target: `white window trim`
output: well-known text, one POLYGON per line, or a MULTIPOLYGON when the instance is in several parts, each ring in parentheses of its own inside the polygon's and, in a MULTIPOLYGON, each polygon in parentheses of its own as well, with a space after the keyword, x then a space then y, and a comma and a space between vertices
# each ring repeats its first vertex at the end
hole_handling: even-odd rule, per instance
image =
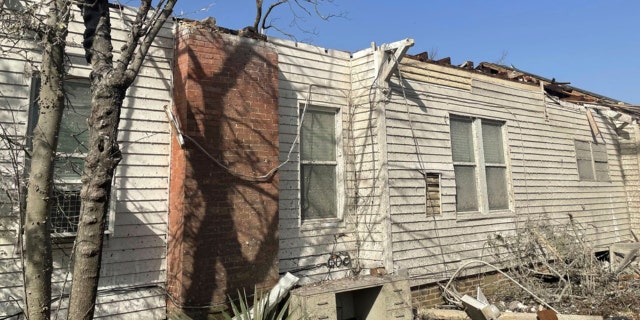
MULTIPOLYGON (((107 216, 107 227, 103 234, 108 236, 114 232, 116 211, 116 194, 117 189, 116 184, 117 179, 114 172, 107 216)), ((31 82, 29 107, 28 114, 28 118, 26 134, 31 135, 35 126, 34 119, 34 109, 35 103, 34 99, 39 95, 40 84, 40 80, 34 77, 31 82)), ((74 238, 77 234, 77 232, 52 232, 51 237, 55 239, 62 240, 69 238, 74 238)), ((58 183, 62 182, 64 185, 59 187, 66 189, 65 185, 71 185, 76 184, 82 187, 80 179, 60 179, 58 183)), ((63 80, 66 82, 80 82, 87 81, 90 79, 83 77, 78 77, 74 76, 63 80)), ((65 155, 75 156, 80 154, 73 153, 65 155)), ((24 172, 24 177, 28 177, 28 172, 24 172)), ((27 154, 24 159, 31 159, 27 154)), ((57 154, 65 154, 61 152, 57 152, 57 154)), ((30 137, 28 141, 32 141, 30 137)), ((28 148, 32 148, 31 144, 28 148)))
POLYGON ((507 124, 505 120, 483 118, 460 114, 450 114, 449 119, 453 118, 470 119, 472 124, 473 150, 476 161, 472 163, 470 162, 452 162, 453 165, 472 165, 477 169, 475 178, 476 184, 478 210, 466 211, 456 211, 457 214, 465 215, 472 214, 512 214, 514 213, 514 199, 512 183, 511 164, 508 148, 507 131, 508 133, 507 124), (492 122, 501 122, 502 143, 505 163, 503 165, 494 167, 504 167, 508 200, 508 208, 504 209, 490 210, 489 207, 488 190, 486 178, 486 165, 484 157, 482 127, 482 120, 492 122))
MULTIPOLYGON (((318 228, 329 228, 342 227, 344 222, 345 200, 344 194, 345 186, 343 137, 342 108, 334 106, 329 106, 321 104, 306 105, 306 103, 300 102, 297 109, 298 136, 300 140, 297 145, 298 157, 299 163, 297 167, 298 185, 298 226, 304 229, 314 230, 318 228), (301 177, 302 173, 301 169, 303 162, 301 158, 301 152, 300 148, 302 140, 302 116, 306 110, 314 110, 335 112, 336 159, 335 163, 336 167, 336 202, 337 208, 336 217, 303 220, 302 213, 302 184, 301 177)), ((307 162, 310 164, 323 164, 323 161, 307 162)))

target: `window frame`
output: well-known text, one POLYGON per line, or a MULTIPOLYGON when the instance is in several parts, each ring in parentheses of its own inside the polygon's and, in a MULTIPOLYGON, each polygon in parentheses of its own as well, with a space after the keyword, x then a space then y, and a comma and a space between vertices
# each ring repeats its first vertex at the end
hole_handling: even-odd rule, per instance
POLYGON ((455 167, 473 167, 475 170, 474 183, 475 181, 476 210, 458 210, 458 188, 456 182, 455 201, 455 212, 462 214, 478 213, 483 214, 492 213, 513 213, 514 205, 510 159, 508 150, 507 127, 507 122, 503 120, 483 118, 473 116, 454 114, 449 114, 449 134, 451 146, 452 162, 454 169, 454 181, 455 179, 455 167), (453 143, 451 127, 451 120, 463 121, 471 123, 471 146, 474 159, 470 162, 453 161, 453 143), (490 209, 487 171, 487 167, 504 168, 505 190, 507 208, 490 209), (483 129, 482 130, 483 123, 488 123, 499 124, 501 137, 503 163, 489 163, 485 160, 483 129))
MULTIPOLYGON (((27 150, 30 152, 33 146, 32 141, 33 134, 38 116, 39 108, 38 102, 41 83, 41 79, 38 75, 34 75, 31 80, 30 95, 26 133, 27 137, 27 150)), ((76 191, 80 193, 82 187, 81 174, 77 178, 61 177, 54 177, 54 181, 53 192, 59 190, 63 192, 76 191)), ((109 235, 113 232, 115 224, 116 182, 115 173, 112 182, 111 194, 107 214, 107 222, 105 230, 105 235, 109 235)), ((69 76, 63 80, 65 84, 70 83, 74 83, 84 85, 90 87, 90 80, 85 77, 75 77, 69 76)), ((69 238, 74 238, 78 232, 55 232, 52 225, 51 234, 52 238, 60 239, 69 238)), ((60 155, 67 157, 84 159, 85 154, 81 152, 76 152, 68 153, 56 151, 56 158, 60 155)), ((31 155, 27 152, 25 157, 26 165, 24 171, 24 177, 28 179, 28 175, 30 164, 31 155)), ((69 106, 65 90, 65 109, 69 106)), ((60 138, 58 141, 58 149, 60 145, 60 138)), ((78 214, 79 217, 81 208, 79 209, 78 214)), ((64 114, 62 120, 65 121, 64 114)), ((55 169, 55 159, 54 161, 54 171, 55 169)))
POLYGON ((344 193, 345 184, 344 177, 344 159, 343 142, 342 107, 328 106, 320 104, 307 105, 302 102, 298 104, 297 112, 298 135, 299 139, 298 146, 298 195, 298 219, 299 227, 339 227, 343 221, 345 200, 344 193), (324 218, 304 218, 303 213, 303 208, 302 173, 304 165, 335 165, 335 172, 336 192, 335 196, 336 204, 336 211, 335 216, 324 218), (324 161, 302 160, 303 130, 303 118, 309 110, 328 113, 333 113, 334 117, 335 155, 335 161, 324 161))
POLYGON ((576 163, 576 168, 578 176, 578 181, 593 182, 611 182, 610 169, 609 170, 608 151, 605 143, 594 143, 593 141, 574 139, 574 148, 576 163), (580 143, 589 145, 589 151, 588 155, 589 157, 588 162, 590 166, 590 173, 592 176, 592 178, 584 177, 584 173, 581 173, 580 166, 580 160, 588 160, 586 159, 579 158, 578 145, 580 143), (606 178, 600 180, 598 177, 597 163, 604 163, 606 166, 606 178), (596 153, 600 153, 604 154, 604 161, 596 159, 596 153), (598 146, 603 148, 603 150, 594 150, 594 146, 598 146))

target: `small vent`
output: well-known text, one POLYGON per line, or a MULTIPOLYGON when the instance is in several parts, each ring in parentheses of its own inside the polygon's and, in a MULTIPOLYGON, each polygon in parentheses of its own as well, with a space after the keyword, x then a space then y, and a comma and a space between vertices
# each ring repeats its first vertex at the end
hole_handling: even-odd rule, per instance
POLYGON ((426 206, 426 215, 435 215, 441 213, 440 198, 441 200, 440 189, 440 173, 425 173, 425 180, 426 188, 425 186, 426 206))

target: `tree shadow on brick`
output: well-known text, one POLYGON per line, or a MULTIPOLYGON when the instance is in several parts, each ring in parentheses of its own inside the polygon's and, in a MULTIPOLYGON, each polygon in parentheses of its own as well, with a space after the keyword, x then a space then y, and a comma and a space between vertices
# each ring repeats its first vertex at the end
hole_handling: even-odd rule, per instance
POLYGON ((187 138, 182 149, 173 144, 172 157, 170 232, 168 262, 169 292, 185 307, 184 312, 195 318, 204 317, 205 306, 223 306, 229 294, 233 296, 238 290, 252 292, 255 287, 271 287, 278 280, 278 175, 259 181, 250 177, 264 175, 278 164, 278 135, 277 56, 274 49, 266 43, 192 27, 178 39, 174 89, 177 113, 184 133, 194 140, 187 138), (214 159, 228 168, 215 163, 214 159))

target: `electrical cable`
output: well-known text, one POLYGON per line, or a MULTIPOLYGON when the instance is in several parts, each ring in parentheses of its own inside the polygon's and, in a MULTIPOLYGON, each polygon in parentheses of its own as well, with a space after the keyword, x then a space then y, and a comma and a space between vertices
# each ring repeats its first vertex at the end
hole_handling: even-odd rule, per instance
MULTIPOLYGON (((420 172, 423 176, 425 180, 425 186, 426 190, 425 194, 426 200, 431 202, 430 196, 428 198, 429 190, 429 184, 427 180, 427 174, 422 157, 420 150, 420 146, 416 135, 411 117, 410 109, 403 78, 402 76, 402 72, 399 67, 397 69, 399 83, 401 87, 407 114, 409 124, 416 152, 416 154, 419 164, 420 168, 420 172)), ((438 245, 442 261, 444 267, 443 276, 449 272, 444 253, 443 244, 442 246, 441 238, 439 235, 437 224, 437 220, 435 214, 431 214, 432 218, 434 227, 435 236, 438 242, 438 245)), ((399 62, 395 56, 396 55, 392 55, 395 61, 397 66, 399 65, 399 62)))
MULTIPOLYGON (((185 137, 190 141, 202 152, 216 164, 235 177, 254 182, 264 182, 269 180, 278 170, 291 161, 291 155, 299 141, 301 132, 301 128, 306 112, 311 100, 312 88, 317 87, 335 89, 331 87, 313 84, 309 84, 306 100, 300 117, 300 121, 298 122, 296 135, 288 151, 286 160, 281 163, 267 172, 266 174, 257 176, 255 175, 248 175, 237 172, 225 165, 210 153, 199 143, 192 137, 184 133, 179 126, 179 123, 170 120, 170 122, 179 135, 185 137)), ((171 114, 170 119, 171 119, 173 115, 171 110, 165 107, 168 114, 171 114)))

